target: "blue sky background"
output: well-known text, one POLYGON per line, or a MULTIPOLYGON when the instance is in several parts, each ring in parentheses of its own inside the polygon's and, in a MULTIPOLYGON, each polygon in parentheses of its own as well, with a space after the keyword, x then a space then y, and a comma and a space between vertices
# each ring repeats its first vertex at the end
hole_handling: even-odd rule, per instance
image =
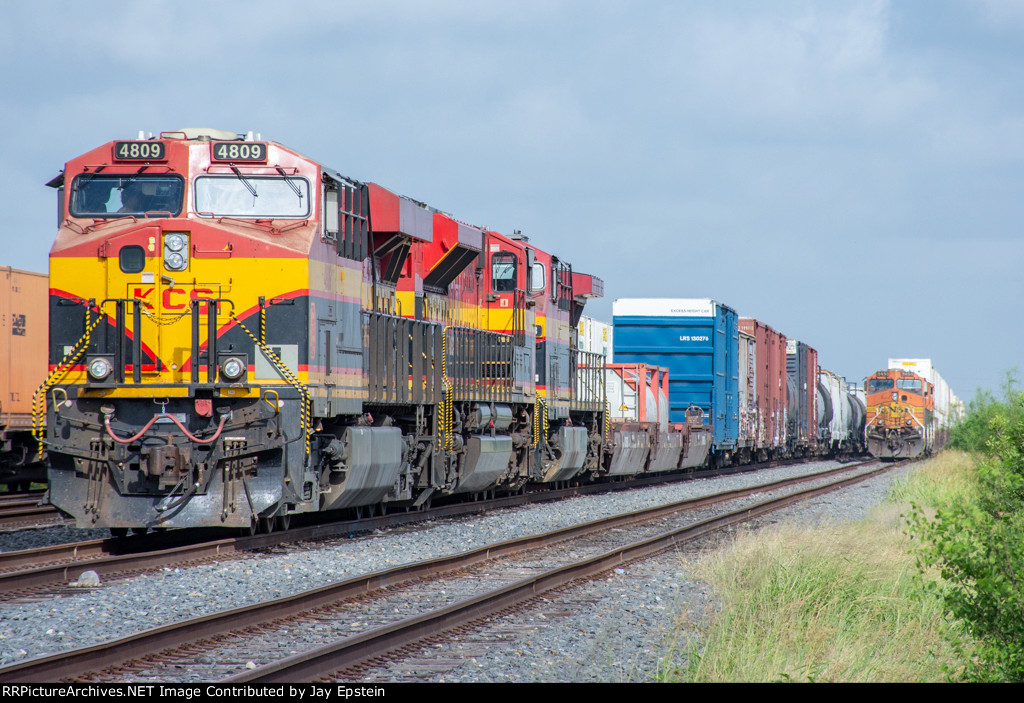
POLYGON ((43 271, 56 226, 55 192, 44 186, 70 158, 107 141, 193 126, 260 132, 356 179, 373 181, 471 222, 505 232, 519 229, 539 246, 604 279, 607 298, 589 307, 588 314, 611 321, 611 300, 620 297, 712 297, 818 348, 821 364, 858 382, 893 356, 930 357, 958 395, 969 400, 977 387, 998 389, 1007 370, 1021 363, 1024 286, 1024 2, 1019 0, 705 1, 342 1, 39 1, 7 4, 0 30, 0 191, 7 214, 0 264, 43 271))

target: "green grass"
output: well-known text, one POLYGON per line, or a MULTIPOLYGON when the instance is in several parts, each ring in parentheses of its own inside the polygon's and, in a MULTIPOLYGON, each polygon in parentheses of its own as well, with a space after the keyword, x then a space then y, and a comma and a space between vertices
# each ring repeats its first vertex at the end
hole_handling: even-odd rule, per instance
POLYGON ((906 532, 903 514, 910 499, 919 504, 944 504, 952 496, 973 490, 971 457, 948 452, 924 464, 909 480, 899 482, 893 492, 894 502, 877 509, 868 520, 803 530, 787 527, 740 533, 731 545, 697 562, 683 565, 694 576, 711 584, 721 607, 706 623, 687 622, 684 615, 677 622, 677 632, 701 631, 699 639, 671 645, 663 660, 662 681, 758 682, 781 681, 880 682, 943 681, 963 668, 950 641, 950 629, 937 596, 927 593, 912 553, 914 545, 906 532))

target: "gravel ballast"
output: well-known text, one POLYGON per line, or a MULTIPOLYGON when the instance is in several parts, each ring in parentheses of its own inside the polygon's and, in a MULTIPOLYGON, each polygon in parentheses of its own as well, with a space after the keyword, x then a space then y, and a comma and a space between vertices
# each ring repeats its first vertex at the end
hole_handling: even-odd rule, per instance
MULTIPOLYGON (((466 519, 424 524, 416 528, 282 550, 245 559, 144 575, 60 598, 0 606, 0 664, 93 644, 184 619, 291 594, 380 569, 467 550, 514 537, 540 533, 605 516, 783 478, 837 465, 836 461, 804 465, 595 496, 492 512, 466 519)), ((524 635, 503 637, 504 645, 479 648, 481 653, 432 678, 441 681, 652 681, 678 607, 705 613, 711 600, 703 585, 687 581, 680 572, 678 554, 669 554, 619 570, 589 585, 583 599, 559 604, 557 595, 535 615, 521 616, 511 630, 524 635), (536 627, 520 620, 531 617, 538 621, 536 627)), ((812 525, 824 520, 857 520, 885 499, 892 473, 787 509, 777 519, 812 525)), ((0 534, 0 550, 26 549, 28 540, 45 541, 47 529, 0 534)))

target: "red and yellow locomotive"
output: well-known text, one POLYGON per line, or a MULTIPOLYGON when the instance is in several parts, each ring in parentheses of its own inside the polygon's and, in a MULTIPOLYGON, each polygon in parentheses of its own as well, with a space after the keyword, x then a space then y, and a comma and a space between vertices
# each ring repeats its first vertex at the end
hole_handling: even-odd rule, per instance
POLYGON ((867 410, 866 433, 869 451, 876 457, 886 459, 911 458, 930 453, 934 447, 936 424, 934 412, 934 392, 931 383, 914 373, 897 369, 874 372, 866 381, 866 406, 867 410))
POLYGON ((392 503, 418 507, 436 496, 517 488, 530 481, 551 482, 601 468, 604 433, 603 363, 572 348, 576 324, 587 298, 602 295, 602 283, 518 236, 506 236, 469 225, 376 185, 352 180, 275 142, 213 130, 180 130, 152 138, 111 142, 72 160, 50 185, 60 190, 60 228, 50 256, 50 375, 36 396, 37 431, 49 454, 50 501, 85 527, 131 528, 217 526, 274 528, 298 513, 392 503))

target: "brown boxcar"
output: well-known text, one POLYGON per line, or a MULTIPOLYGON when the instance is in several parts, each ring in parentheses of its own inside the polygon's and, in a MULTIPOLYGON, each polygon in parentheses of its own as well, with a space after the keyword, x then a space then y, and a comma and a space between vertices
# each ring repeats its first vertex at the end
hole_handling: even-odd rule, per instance
POLYGON ((34 392, 43 382, 47 373, 48 313, 48 275, 0 266, 0 276, 3 280, 0 290, 0 420, 0 483, 26 488, 29 482, 45 480, 45 466, 37 460, 36 444, 31 435, 32 423, 32 400, 34 392))
POLYGON ((764 460, 784 452, 787 446, 787 371, 786 356, 787 340, 785 336, 771 327, 753 318, 740 318, 738 329, 754 337, 756 346, 756 379, 757 437, 756 446, 759 459, 764 460))

